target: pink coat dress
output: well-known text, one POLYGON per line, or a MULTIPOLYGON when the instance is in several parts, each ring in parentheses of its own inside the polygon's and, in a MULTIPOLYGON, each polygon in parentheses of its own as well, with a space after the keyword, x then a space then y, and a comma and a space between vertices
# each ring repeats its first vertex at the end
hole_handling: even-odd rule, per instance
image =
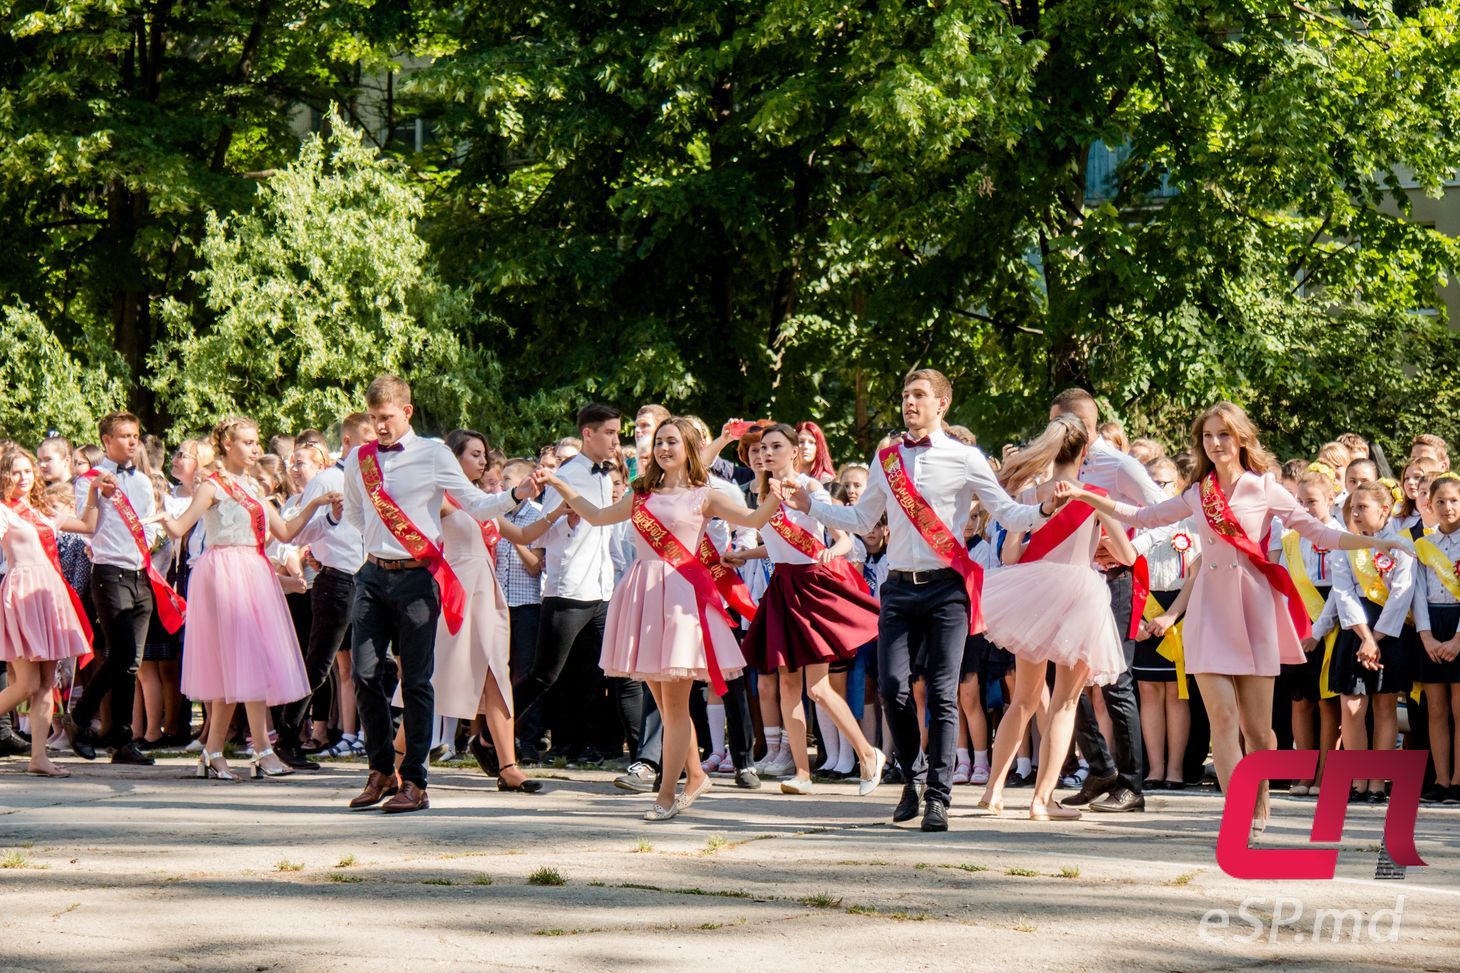
MULTIPOLYGON (((1243 554, 1212 530, 1201 507, 1199 486, 1192 486, 1177 497, 1147 508, 1116 503, 1115 518, 1141 528, 1153 528, 1192 518, 1199 528, 1202 561, 1183 624, 1186 669, 1189 673, 1277 676, 1283 663, 1301 664, 1307 661, 1282 594, 1272 587, 1243 554)), ((1325 525, 1309 515, 1273 476, 1247 472, 1237 480, 1227 498, 1233 517, 1264 553, 1267 549, 1267 534, 1274 516, 1319 547, 1334 549, 1346 533, 1325 525)))

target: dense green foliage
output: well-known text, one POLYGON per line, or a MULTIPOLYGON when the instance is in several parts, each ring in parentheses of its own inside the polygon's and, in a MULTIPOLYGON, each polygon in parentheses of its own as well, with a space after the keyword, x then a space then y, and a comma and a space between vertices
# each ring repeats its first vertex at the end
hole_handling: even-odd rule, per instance
POLYGON ((559 436, 580 400, 599 396, 629 408, 652 399, 717 420, 732 414, 821 419, 844 455, 859 452, 896 421, 898 376, 918 363, 944 368, 959 390, 954 416, 994 443, 1036 426, 1051 392, 1071 383, 1091 387, 1132 430, 1175 439, 1195 409, 1221 395, 1247 404, 1282 454, 1300 451, 1347 427, 1393 444, 1422 428, 1460 440, 1453 388, 1457 346, 1436 296, 1460 258, 1455 241, 1405 217, 1412 195, 1439 194, 1460 162, 1460 1, 1296 4, 1282 0, 960 0, 866 3, 826 0, 480 3, 450 8, 402 3, 114 3, 0 3, 0 230, 19 243, 0 259, 0 278, 77 360, 125 380, 150 418, 192 428, 219 410, 252 409, 271 422, 327 424, 377 366, 399 367, 424 380, 433 423, 470 419, 518 450, 559 436), (413 177, 374 158, 331 161, 321 146, 300 148, 287 123, 294 109, 334 101, 413 177), (419 153, 394 135, 402 118, 428 119, 436 140, 419 153))

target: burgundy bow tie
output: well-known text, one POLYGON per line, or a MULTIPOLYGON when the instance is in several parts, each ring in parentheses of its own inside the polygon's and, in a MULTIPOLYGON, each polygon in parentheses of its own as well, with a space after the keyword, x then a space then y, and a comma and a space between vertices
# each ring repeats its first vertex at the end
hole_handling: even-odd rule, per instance
POLYGON ((378 445, 378 452, 403 452, 405 444, 398 442, 391 445, 378 445))
POLYGON ((904 446, 911 449, 913 448, 930 447, 932 444, 930 437, 924 437, 916 440, 905 434, 902 438, 902 442, 904 446))

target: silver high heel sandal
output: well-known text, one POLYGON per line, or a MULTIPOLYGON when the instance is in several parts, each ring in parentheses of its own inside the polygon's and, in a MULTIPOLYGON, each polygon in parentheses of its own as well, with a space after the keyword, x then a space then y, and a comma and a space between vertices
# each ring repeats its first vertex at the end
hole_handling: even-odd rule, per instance
POLYGON ((251 777, 256 780, 266 777, 275 778, 292 775, 294 771, 286 766, 278 768, 267 768, 262 765, 261 761, 270 756, 274 756, 274 751, 272 747, 257 754, 251 761, 251 777))
POLYGON ((224 757, 223 752, 209 753, 205 747, 200 756, 196 773, 196 777, 200 779, 215 779, 236 782, 241 780, 227 768, 220 769, 213 766, 212 761, 216 759, 220 759, 224 757))

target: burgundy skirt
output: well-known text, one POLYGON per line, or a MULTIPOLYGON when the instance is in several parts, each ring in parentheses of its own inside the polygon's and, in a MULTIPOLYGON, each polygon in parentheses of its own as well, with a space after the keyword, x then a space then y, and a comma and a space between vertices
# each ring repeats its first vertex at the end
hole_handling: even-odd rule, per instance
POLYGON ((795 670, 807 665, 830 663, 855 657, 859 648, 877 637, 879 602, 863 590, 854 568, 840 557, 829 564, 777 564, 741 646, 747 662, 762 673, 772 673, 781 667, 795 670))

